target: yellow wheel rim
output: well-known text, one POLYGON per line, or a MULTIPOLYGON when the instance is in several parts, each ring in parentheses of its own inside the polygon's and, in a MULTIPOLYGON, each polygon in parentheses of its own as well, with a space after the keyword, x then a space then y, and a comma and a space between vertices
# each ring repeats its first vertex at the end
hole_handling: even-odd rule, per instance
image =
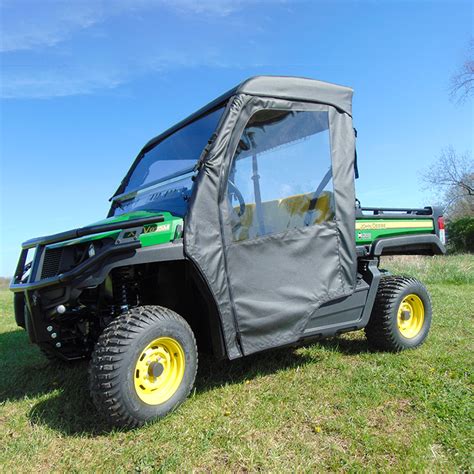
POLYGON ((180 343, 171 337, 160 337, 150 342, 141 353, 137 360, 134 372, 134 384, 137 395, 144 402, 150 405, 158 405, 163 403, 170 399, 177 390, 181 383, 184 375, 185 367, 185 356, 184 351, 180 343))
POLYGON ((408 294, 402 301, 398 310, 397 321, 398 328, 402 336, 406 338, 413 338, 419 334, 423 326, 425 314, 422 300, 415 294, 408 294))

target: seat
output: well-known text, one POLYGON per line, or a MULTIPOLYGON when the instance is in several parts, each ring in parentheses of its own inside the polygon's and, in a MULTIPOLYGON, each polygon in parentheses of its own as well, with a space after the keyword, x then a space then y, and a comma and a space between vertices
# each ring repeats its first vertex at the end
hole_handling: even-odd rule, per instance
MULTIPOLYGON (((266 201, 262 202, 262 211, 265 235, 282 232, 288 229, 302 227, 319 223, 333 219, 334 215, 333 210, 333 192, 324 191, 319 197, 313 210, 311 211, 309 224, 305 224, 305 218, 309 210, 310 203, 313 197, 313 193, 299 194, 276 200, 266 201)), ((246 204, 243 215, 235 219, 234 230, 234 238, 238 241, 254 238, 260 235, 259 223, 257 218, 256 207, 256 203, 246 204)), ((235 208, 236 213, 240 208, 235 208)))

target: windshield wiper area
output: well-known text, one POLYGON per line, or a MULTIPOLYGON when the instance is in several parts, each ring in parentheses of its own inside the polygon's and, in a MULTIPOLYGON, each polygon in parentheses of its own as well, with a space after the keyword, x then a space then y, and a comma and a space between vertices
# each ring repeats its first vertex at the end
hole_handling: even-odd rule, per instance
POLYGON ((115 202, 119 200, 123 202, 127 200, 132 199, 138 194, 140 194, 144 191, 147 191, 156 188, 158 189, 175 182, 178 182, 187 178, 191 178, 194 174, 194 167, 192 167, 180 171, 180 172, 172 174, 143 185, 133 190, 127 191, 119 195, 113 196, 110 200, 115 202))

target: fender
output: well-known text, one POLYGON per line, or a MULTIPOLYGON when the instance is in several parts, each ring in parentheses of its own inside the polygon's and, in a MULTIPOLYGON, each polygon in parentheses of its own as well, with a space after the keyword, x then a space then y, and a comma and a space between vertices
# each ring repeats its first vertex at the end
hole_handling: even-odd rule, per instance
POLYGON ((135 265, 147 263, 153 263, 186 260, 183 249, 183 239, 178 239, 167 244, 161 244, 153 246, 140 248, 136 249, 133 255, 124 256, 121 258, 107 262, 91 275, 81 281, 77 288, 83 288, 97 285, 103 282, 107 276, 114 268, 131 265, 135 265))
POLYGON ((441 255, 446 253, 446 248, 438 237, 433 234, 424 234, 420 235, 404 236, 385 238, 380 238, 374 241, 370 248, 370 256, 374 257, 378 257, 382 255, 399 255, 403 254, 420 255, 441 255))

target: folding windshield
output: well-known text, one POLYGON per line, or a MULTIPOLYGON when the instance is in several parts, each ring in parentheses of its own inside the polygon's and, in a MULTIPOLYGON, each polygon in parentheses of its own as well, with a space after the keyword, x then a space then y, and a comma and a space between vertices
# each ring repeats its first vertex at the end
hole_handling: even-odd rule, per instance
POLYGON ((187 213, 188 199, 191 194, 193 185, 193 169, 208 141, 215 131, 224 109, 224 105, 203 116, 181 128, 142 153, 132 170, 120 196, 115 197, 110 215, 118 215, 134 211, 144 210, 149 211, 166 211, 178 216, 183 216, 187 213))
POLYGON ((223 106, 198 119, 177 131, 143 153, 128 180, 124 193, 131 192, 148 185, 155 183, 163 182, 192 170, 212 134, 215 130, 223 111, 223 106))

